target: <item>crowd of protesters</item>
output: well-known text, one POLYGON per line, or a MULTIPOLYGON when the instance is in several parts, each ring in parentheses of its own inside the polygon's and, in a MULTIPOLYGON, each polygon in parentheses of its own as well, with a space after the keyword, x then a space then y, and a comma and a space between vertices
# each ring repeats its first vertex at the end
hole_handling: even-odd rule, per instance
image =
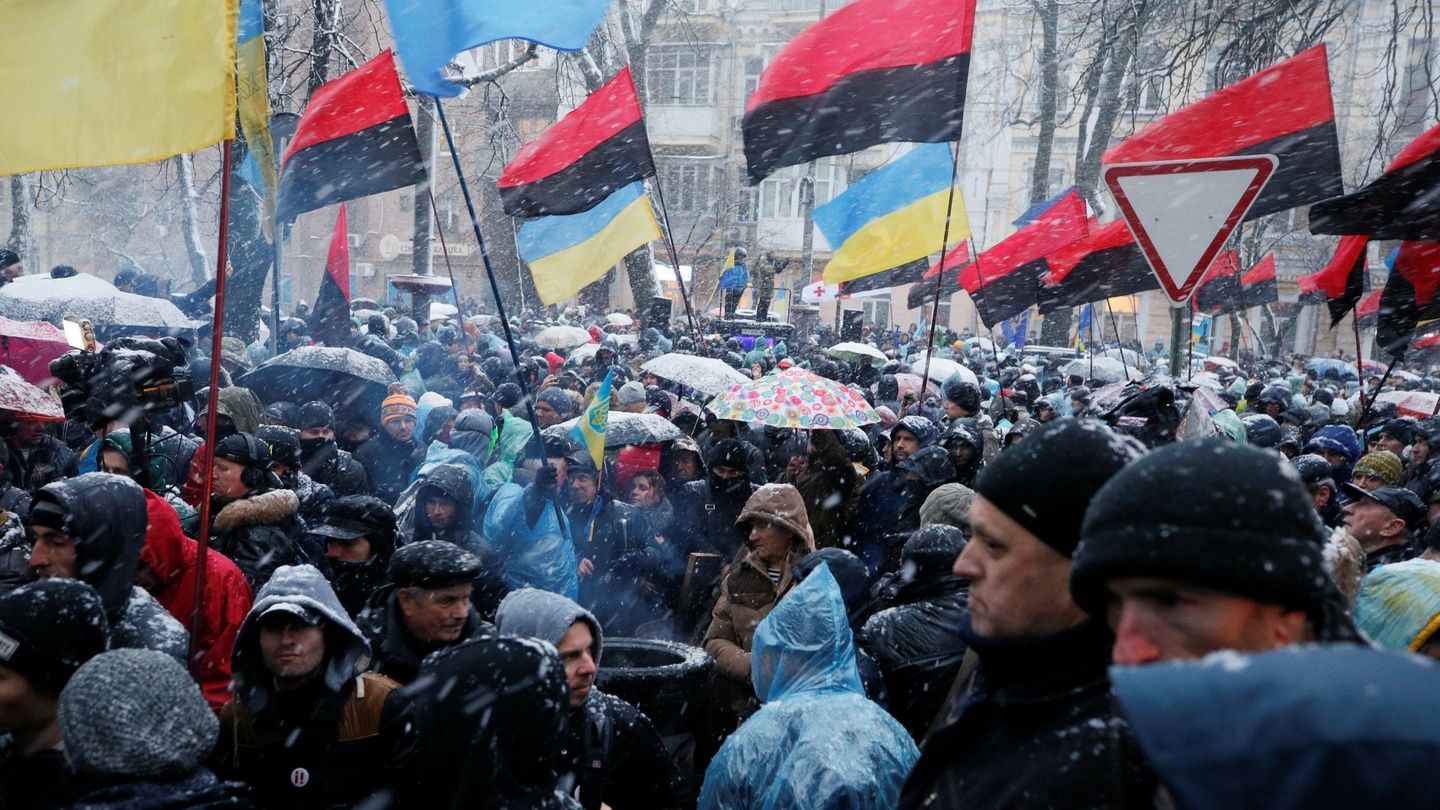
MULTIPOLYGON (((245 385, 246 373, 270 357, 265 344, 226 336, 215 359, 192 347, 190 369, 202 386, 217 362, 221 386, 150 420, 147 469, 131 470, 137 443, 126 424, 12 422, 0 477, 0 810, 44 808, 901 808, 1429 806, 1428 756, 1440 746, 1425 709, 1439 694, 1440 565, 1440 417, 1407 417, 1381 392, 1429 390, 1428 376, 1310 370, 1304 359, 1202 362, 1178 379, 1134 368, 1110 385, 1053 356, 942 331, 932 352, 970 372, 933 380, 909 352, 920 336, 863 335, 888 361, 845 362, 830 356, 831 333, 767 341, 589 315, 572 307, 503 324, 486 315, 418 323, 393 311, 356 320, 349 347, 385 362, 397 378, 374 413, 322 393, 309 401, 267 399, 245 385), (715 356, 750 378, 796 367, 862 392, 880 421, 850 429, 771 427, 718 419, 701 393, 641 368, 663 353, 715 356), (659 730, 670 723, 600 689, 607 641, 661 638, 703 650, 709 673, 684 741, 659 730), (609 378, 612 413, 648 413, 671 423, 683 437, 607 448, 600 464, 567 430, 609 378), (561 345, 536 339, 557 324, 589 330, 589 343, 561 345)), ((310 344, 305 319, 281 322, 279 352, 310 344)))

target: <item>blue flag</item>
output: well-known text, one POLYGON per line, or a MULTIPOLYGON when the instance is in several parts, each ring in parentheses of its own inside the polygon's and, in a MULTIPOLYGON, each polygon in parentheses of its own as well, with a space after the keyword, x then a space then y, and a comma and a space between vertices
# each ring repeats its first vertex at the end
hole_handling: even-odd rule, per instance
POLYGON ((557 50, 579 51, 608 12, 609 0, 526 0, 519 2, 488 0, 386 0, 386 7, 399 56, 409 80, 417 92, 433 96, 450 97, 458 95, 463 88, 444 79, 444 69, 459 53, 493 41, 512 38, 531 41, 557 50))
POLYGON ((1022 350, 1027 340, 1028 322, 1030 311, 1028 309, 1015 317, 1001 322, 1000 326, 1003 334, 1009 342, 1014 350, 1022 350))
POLYGON ((1077 331, 1082 333, 1090 327, 1092 322, 1092 305, 1086 304, 1080 311, 1078 322, 1077 331))

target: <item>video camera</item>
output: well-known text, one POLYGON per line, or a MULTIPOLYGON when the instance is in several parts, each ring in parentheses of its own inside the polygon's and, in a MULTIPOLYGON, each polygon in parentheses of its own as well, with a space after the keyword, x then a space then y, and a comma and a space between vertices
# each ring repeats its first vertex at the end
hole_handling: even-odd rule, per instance
POLYGON ((112 421, 133 422, 145 415, 166 411, 192 399, 194 395, 193 382, 185 372, 186 357, 183 344, 175 338, 121 337, 109 343, 103 351, 75 349, 50 362, 50 372, 62 382, 61 401, 67 417, 83 421, 93 429, 99 429, 112 421))

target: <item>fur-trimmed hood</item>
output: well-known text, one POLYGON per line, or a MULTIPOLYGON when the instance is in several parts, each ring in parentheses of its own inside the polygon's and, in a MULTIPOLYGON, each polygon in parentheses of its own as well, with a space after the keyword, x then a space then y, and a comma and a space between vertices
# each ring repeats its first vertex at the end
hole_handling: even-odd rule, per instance
POLYGON ((232 501, 221 508, 213 520, 214 530, 226 532, 253 526, 270 525, 294 518, 299 508, 299 499, 295 492, 283 489, 277 489, 232 501))

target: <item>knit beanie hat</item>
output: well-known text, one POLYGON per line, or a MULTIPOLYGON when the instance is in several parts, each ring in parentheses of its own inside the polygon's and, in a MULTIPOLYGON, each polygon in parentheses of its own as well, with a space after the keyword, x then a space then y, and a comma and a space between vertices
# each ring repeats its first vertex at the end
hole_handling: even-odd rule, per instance
POLYGON ((572 401, 567 391, 557 387, 552 387, 541 391, 536 395, 537 400, 548 404, 563 417, 568 417, 572 411, 572 401))
POLYGON ((944 384, 943 392, 946 400, 954 403, 968 412, 974 413, 979 411, 981 399, 980 391, 976 385, 959 379, 955 377, 944 384))
POLYGON ((1265 602, 1320 612, 1329 584, 1322 553, 1326 534, 1298 472, 1282 455, 1217 439, 1180 442, 1155 451, 1116 475, 1100 490, 1085 517, 1080 547, 1075 552, 1070 587, 1074 601, 1093 616, 1104 616, 1107 606, 1106 582, 1119 577, 1163 577, 1265 602))
POLYGON ((334 418, 332 409, 325 402, 313 401, 303 405, 300 409, 296 427, 300 430, 304 430, 323 427, 334 428, 334 418))
MULTIPOLYGON (((956 559, 964 549, 967 541, 962 531, 954 526, 937 524, 924 526, 909 536, 902 549, 902 563, 914 563, 914 570, 907 578, 911 581, 932 576, 951 573, 956 559)), ((902 564, 902 574, 909 567, 902 564)))
POLYGON ((1399 457, 1389 451, 1382 450, 1369 453, 1363 456, 1356 463, 1352 471, 1352 477, 1365 474, 1381 479, 1388 486, 1400 486, 1403 473, 1403 465, 1399 457))
POLYGON ((634 381, 626 383, 620 387, 615 397, 621 406, 637 404, 646 400, 646 393, 645 388, 641 383, 634 381))
POLYGON ((936 488, 927 496, 919 511, 920 525, 924 527, 935 525, 942 525, 968 531, 969 525, 968 515, 976 492, 958 483, 947 483, 936 488))
POLYGON ((510 408, 515 406, 520 400, 522 396, 522 390, 518 384, 513 382, 507 382, 500 385, 497 390, 495 400, 498 405, 503 408, 510 408))
POLYGON ((133 779, 161 779, 185 776, 200 766, 213 747, 219 734, 219 723, 196 684, 181 665, 169 655, 148 649, 122 649, 100 654, 79 669, 62 691, 57 712, 67 755, 78 774, 133 779))
POLYGON ((417 413, 417 403, 409 394, 404 384, 399 382, 390 384, 388 389, 389 393, 382 403, 381 410, 381 425, 383 426, 394 420, 406 417, 415 418, 417 413))
POLYGON ((985 466, 975 482, 975 492, 1061 554, 1071 557, 1079 540, 1081 523, 1092 498, 1117 472, 1140 456, 1140 445, 1110 430, 1101 422, 1084 419, 1063 419, 1044 424, 1032 432, 1025 440, 1000 453, 985 466))
POLYGON ((79 667, 92 657, 106 651, 109 643, 109 624, 101 597, 91 586, 78 580, 43 579, 0 595, 0 665, 17 672, 36 687, 58 693, 79 667))

